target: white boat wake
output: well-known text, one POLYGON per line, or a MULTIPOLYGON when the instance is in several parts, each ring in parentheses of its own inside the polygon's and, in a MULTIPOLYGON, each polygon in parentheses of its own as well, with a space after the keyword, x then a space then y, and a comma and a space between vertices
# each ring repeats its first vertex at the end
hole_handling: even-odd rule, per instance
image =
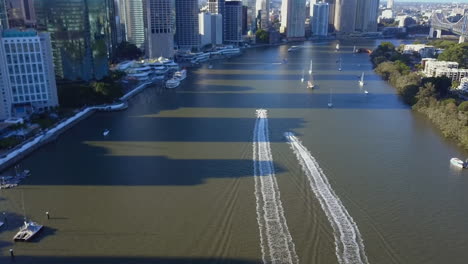
POLYGON ((253 150, 254 172, 257 219, 260 232, 260 243, 263 263, 275 263, 279 264, 294 263, 300 263, 287 225, 283 207, 280 198, 280 194, 274 171, 273 161, 270 146, 267 114, 267 110, 261 109, 256 110, 257 118, 255 125, 253 139, 253 150))
POLYGON ((319 200, 320 204, 332 226, 334 234, 336 253, 339 263, 353 264, 364 263, 369 263, 365 253, 363 241, 361 235, 357 226, 353 219, 349 214, 339 198, 335 193, 319 165, 308 150, 307 150, 293 133, 287 132, 285 136, 301 165, 309 181, 312 190, 319 200))

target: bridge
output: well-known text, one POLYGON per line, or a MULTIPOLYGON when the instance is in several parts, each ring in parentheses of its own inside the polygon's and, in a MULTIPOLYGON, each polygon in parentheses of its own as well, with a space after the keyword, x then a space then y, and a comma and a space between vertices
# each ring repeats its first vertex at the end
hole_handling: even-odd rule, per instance
POLYGON ((458 22, 454 23, 448 21, 444 14, 438 12, 434 12, 431 18, 431 26, 429 35, 430 39, 434 37, 434 32, 437 32, 436 38, 441 38, 442 34, 442 30, 445 30, 451 32, 460 36, 459 43, 465 42, 465 38, 468 38, 468 14, 465 14, 458 22))

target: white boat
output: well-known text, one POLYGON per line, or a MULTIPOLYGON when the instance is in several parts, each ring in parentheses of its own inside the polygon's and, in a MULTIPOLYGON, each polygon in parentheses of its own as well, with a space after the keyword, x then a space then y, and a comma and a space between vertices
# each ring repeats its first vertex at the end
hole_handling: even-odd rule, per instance
POLYGON ((342 60, 340 57, 339 62, 339 66, 338 70, 341 71, 342 71, 342 60))
POLYGON ((288 51, 289 52, 294 51, 298 49, 298 46, 293 46, 289 48, 288 51))
POLYGON ((353 51, 353 53, 358 53, 358 50, 354 44, 353 51))
POLYGON ((305 74, 303 69, 302 74, 301 81, 303 84, 304 80, 304 76, 305 74))
POLYGON ((41 225, 32 221, 25 221, 23 226, 21 227, 19 231, 13 238, 13 240, 18 241, 28 241, 35 235, 43 228, 43 225, 41 225))
POLYGON ((340 44, 338 42, 336 45, 336 50, 337 52, 340 48, 340 44))
POLYGON ((180 84, 180 80, 177 78, 174 78, 167 80, 165 84, 166 84, 166 88, 172 89, 178 87, 180 84))
POLYGON ((213 69, 213 65, 211 63, 209 66, 208 64, 208 69, 213 69))
POLYGON ((176 78, 180 81, 184 80, 186 77, 186 71, 187 70, 183 69, 180 71, 175 72, 174 77, 175 78, 176 78))
POLYGON ((365 95, 366 94, 369 94, 368 90, 364 90, 365 95))
POLYGON ((365 82, 364 84, 364 72, 362 72, 362 74, 360 78, 359 83, 360 86, 364 86, 365 82))
POLYGON ((313 74, 312 73, 312 59, 310 62, 309 71, 309 75, 313 74))
POLYGON ((309 80, 307 84, 307 88, 309 89, 313 89, 315 86, 313 82, 309 80))
POLYGON ((331 108, 333 107, 332 98, 332 90, 330 87, 330 92, 329 96, 328 107, 331 108))
POLYGON ((0 221, 0 229, 4 224, 4 222, 0 221))
POLYGON ((109 129, 105 129, 103 132, 103 136, 107 136, 110 132, 110 130, 109 129))
POLYGON ((468 158, 467 161, 465 162, 464 163, 461 159, 457 158, 452 158, 450 161, 450 163, 454 166, 458 168, 468 168, 468 158))

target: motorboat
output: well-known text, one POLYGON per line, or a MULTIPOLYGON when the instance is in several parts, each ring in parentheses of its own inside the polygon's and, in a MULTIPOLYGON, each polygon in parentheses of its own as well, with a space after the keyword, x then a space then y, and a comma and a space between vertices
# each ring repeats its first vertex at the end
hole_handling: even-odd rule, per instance
POLYGON ((364 86, 365 82, 364 84, 364 72, 362 72, 362 74, 360 78, 359 83, 360 86, 364 86))
POLYGON ((109 129, 105 129, 103 132, 103 136, 107 136, 110 132, 110 130, 109 129))
POLYGON ((340 48, 340 44, 338 42, 336 45, 336 50, 337 52, 340 48))
POLYGON ((289 52, 291 52, 296 50, 300 47, 297 46, 293 46, 289 48, 288 51, 289 52))
POLYGON ((180 84, 180 80, 177 78, 174 78, 167 80, 165 84, 166 84, 166 88, 172 89, 178 87, 180 84))
POLYGON ((307 86, 308 89, 313 89, 315 86, 312 81, 308 81, 307 86))
POLYGON ((32 221, 25 221, 23 225, 20 229, 18 233, 13 237, 13 240, 18 241, 28 241, 38 233, 43 227, 43 225, 41 225, 32 221))
POLYGON ((181 81, 185 79, 186 77, 186 71, 187 70, 183 69, 180 71, 175 72, 174 77, 175 78, 179 79, 179 81, 181 81))
POLYGON ((450 163, 454 166, 458 168, 464 169, 462 168, 468 168, 468 158, 466 162, 463 162, 461 159, 457 158, 451 158, 450 163))

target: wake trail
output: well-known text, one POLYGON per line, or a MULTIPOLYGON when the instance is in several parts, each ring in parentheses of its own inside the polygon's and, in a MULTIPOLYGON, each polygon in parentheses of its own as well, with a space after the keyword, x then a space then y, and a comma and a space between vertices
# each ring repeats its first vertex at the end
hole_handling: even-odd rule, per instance
POLYGON ((269 140, 269 135, 267 114, 267 110, 259 108, 256 112, 257 117, 254 130, 253 139, 253 155, 257 220, 260 233, 260 244, 263 263, 275 263, 279 264, 294 263, 300 263, 287 225, 283 207, 280 198, 280 194, 277 181, 275 175, 272 155, 269 140))
POLYGON ((293 133, 287 132, 285 136, 290 146, 297 158, 301 166, 309 181, 311 189, 316 196, 332 227, 335 241, 336 253, 339 263, 354 264, 364 263, 367 264, 368 260, 366 255, 362 237, 356 224, 344 206, 339 198, 333 190, 326 176, 315 159, 307 149, 303 145, 293 133))

